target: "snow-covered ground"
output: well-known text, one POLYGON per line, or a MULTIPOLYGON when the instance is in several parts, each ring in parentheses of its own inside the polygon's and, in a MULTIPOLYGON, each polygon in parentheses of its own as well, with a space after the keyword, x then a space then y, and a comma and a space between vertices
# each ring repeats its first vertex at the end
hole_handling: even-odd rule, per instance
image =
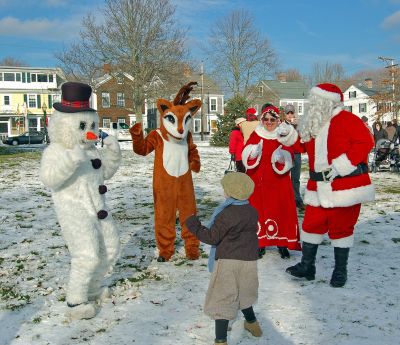
MULTIPOLYGON (((214 323, 201 311, 209 278, 206 255, 208 248, 204 246, 204 257, 196 262, 184 259, 182 241, 177 237, 177 253, 169 263, 157 263, 154 259, 156 252, 153 231, 152 178, 152 155, 146 158, 135 155, 130 149, 130 143, 124 143, 123 162, 118 172, 108 183, 108 203, 119 226, 122 245, 122 253, 113 273, 107 278, 113 293, 112 298, 104 303, 93 320, 71 321, 65 317, 65 291, 69 270, 69 256, 58 226, 49 190, 43 187, 38 178, 41 149, 23 156, 11 156, 0 161, 0 345, 67 345, 74 344, 121 345, 214 344, 214 323)), ((264 331, 263 337, 257 340, 244 331, 241 317, 234 324, 228 340, 228 344, 315 345, 389 345, 400 344, 400 290, 399 286, 400 240, 399 226, 400 216, 400 174, 381 172, 372 175, 377 188, 377 202, 364 205, 356 230, 355 245, 350 253, 348 282, 344 288, 333 289, 328 285, 333 266, 333 249, 327 240, 319 248, 317 258, 317 278, 311 282, 296 280, 285 273, 285 268, 299 261, 302 253, 293 251, 290 260, 282 260, 274 247, 258 262, 260 282, 259 299, 255 311, 264 331)), ((200 215, 206 222, 217 204, 222 201, 222 191, 219 181, 228 164, 227 149, 200 145, 202 171, 194 177, 196 196, 200 215)), ((303 189, 306 175, 303 170, 302 177, 303 189)))

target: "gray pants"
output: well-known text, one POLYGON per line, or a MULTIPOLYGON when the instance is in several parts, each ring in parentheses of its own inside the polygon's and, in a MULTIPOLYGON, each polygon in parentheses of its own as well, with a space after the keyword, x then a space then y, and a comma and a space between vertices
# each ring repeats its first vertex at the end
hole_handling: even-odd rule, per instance
POLYGON ((291 174, 291 179, 296 203, 296 207, 304 203, 303 202, 300 192, 300 183, 301 163, 301 154, 299 153, 295 153, 294 156, 294 164, 290 172, 291 174))

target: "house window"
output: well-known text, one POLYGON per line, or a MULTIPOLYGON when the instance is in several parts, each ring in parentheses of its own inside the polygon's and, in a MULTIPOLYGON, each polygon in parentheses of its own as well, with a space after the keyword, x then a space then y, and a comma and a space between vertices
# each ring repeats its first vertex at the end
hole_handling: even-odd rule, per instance
POLYGON ((357 96, 356 95, 356 91, 349 91, 349 98, 356 98, 357 96))
POLYGON ((124 77, 122 75, 118 75, 117 78, 117 83, 119 84, 123 84, 124 80, 124 77))
POLYGON ((5 72, 4 73, 4 81, 15 81, 15 73, 5 72))
POLYGON ((210 111, 212 112, 216 112, 217 110, 217 98, 210 98, 210 111))
POLYGON ((110 127, 111 119, 109 118, 103 118, 102 121, 102 127, 104 128, 108 128, 110 127))
POLYGON ((4 98, 4 103, 3 101, 4 105, 10 105, 10 96, 9 95, 5 95, 4 98))
POLYGON ((0 73, 0 81, 3 81, 3 73, 0 73))
POLYGON ((119 123, 124 123, 125 124, 126 123, 125 118, 118 118, 117 121, 119 123))
POLYGON ((263 86, 259 86, 258 89, 259 96, 260 94, 262 97, 263 93, 263 86))
POLYGON ((21 82, 21 73, 16 73, 16 81, 21 82))
POLYGON ((350 112, 352 112, 352 106, 345 106, 344 109, 350 112))
POLYGON ((107 92, 102 92, 102 107, 105 108, 109 108, 110 106, 110 94, 107 92))
POLYGON ((300 104, 298 106, 298 114, 303 114, 303 106, 304 105, 300 104))
POLYGON ((49 82, 53 82, 53 76, 51 73, 49 76, 49 82))
POLYGON ((360 103, 359 106, 359 113, 363 113, 367 112, 367 104, 365 103, 360 103))
POLYGON ((194 133, 200 133, 201 129, 201 119, 199 119, 195 118, 194 121, 194 133))
POLYGON ((35 95, 29 94, 28 97, 28 107, 31 108, 37 108, 37 95, 35 95))
POLYGON ((48 76, 47 74, 39 73, 31 73, 31 81, 34 82, 44 83, 45 81, 47 84, 48 80, 48 76))
POLYGON ((31 76, 31 82, 36 82, 36 74, 32 73, 31 76))
POLYGON ((117 106, 120 107, 124 107, 125 105, 124 93, 117 93, 117 106))

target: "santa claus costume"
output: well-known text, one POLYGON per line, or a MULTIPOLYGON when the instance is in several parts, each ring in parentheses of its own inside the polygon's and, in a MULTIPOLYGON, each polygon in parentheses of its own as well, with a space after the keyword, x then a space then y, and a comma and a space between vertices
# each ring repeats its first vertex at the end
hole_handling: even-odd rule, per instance
POLYGON ((257 209, 259 218, 258 224, 259 228, 258 234, 260 253, 260 258, 265 252, 265 247, 272 246, 278 246, 282 258, 289 258, 289 253, 287 249, 300 250, 300 240, 295 200, 289 172, 292 165, 293 152, 291 148, 284 147, 277 141, 277 125, 279 121, 279 109, 268 103, 262 107, 261 122, 252 134, 247 142, 242 154, 242 160, 247 169, 247 173, 255 183, 255 189, 249 200, 251 205, 257 209))
POLYGON ((300 139, 296 132, 287 133, 289 129, 283 123, 278 130, 280 142, 307 153, 309 158, 309 170, 310 177, 307 184, 304 201, 307 205, 303 222, 301 236, 303 243, 303 256, 301 262, 287 269, 288 274, 298 277, 304 277, 309 280, 315 279, 315 258, 318 246, 322 241, 324 233, 328 233, 335 255, 335 266, 330 283, 334 287, 343 287, 347 280, 347 264, 349 253, 349 249, 353 244, 354 238, 353 231, 359 215, 361 203, 374 200, 375 191, 368 174, 367 156, 374 144, 369 131, 363 123, 356 115, 344 110, 342 106, 343 96, 341 91, 336 85, 325 83, 316 86, 311 89, 309 99, 309 111, 300 119, 299 128, 300 139))

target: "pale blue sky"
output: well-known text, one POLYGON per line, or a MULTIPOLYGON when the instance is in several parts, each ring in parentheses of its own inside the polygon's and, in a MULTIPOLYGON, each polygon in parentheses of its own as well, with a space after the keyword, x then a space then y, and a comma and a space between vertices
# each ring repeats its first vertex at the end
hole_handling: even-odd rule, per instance
MULTIPOLYGON (((233 9, 247 9, 254 18, 254 24, 269 40, 279 58, 281 69, 295 68, 304 74, 309 73, 314 62, 329 62, 342 64, 347 74, 352 74, 360 70, 386 66, 377 56, 391 57, 400 63, 400 0, 338 0, 334 1, 312 0, 230 0, 172 0, 177 7, 177 21, 188 27, 188 44, 194 58, 202 60, 201 51, 198 47, 200 42, 204 43, 210 28, 220 18, 224 17, 233 9)), ((83 14, 89 12, 96 13, 98 7, 104 3, 98 0, 0 0, 0 59, 6 56, 13 56, 21 59, 35 67, 55 67, 58 63, 53 54, 77 39, 83 14)))

